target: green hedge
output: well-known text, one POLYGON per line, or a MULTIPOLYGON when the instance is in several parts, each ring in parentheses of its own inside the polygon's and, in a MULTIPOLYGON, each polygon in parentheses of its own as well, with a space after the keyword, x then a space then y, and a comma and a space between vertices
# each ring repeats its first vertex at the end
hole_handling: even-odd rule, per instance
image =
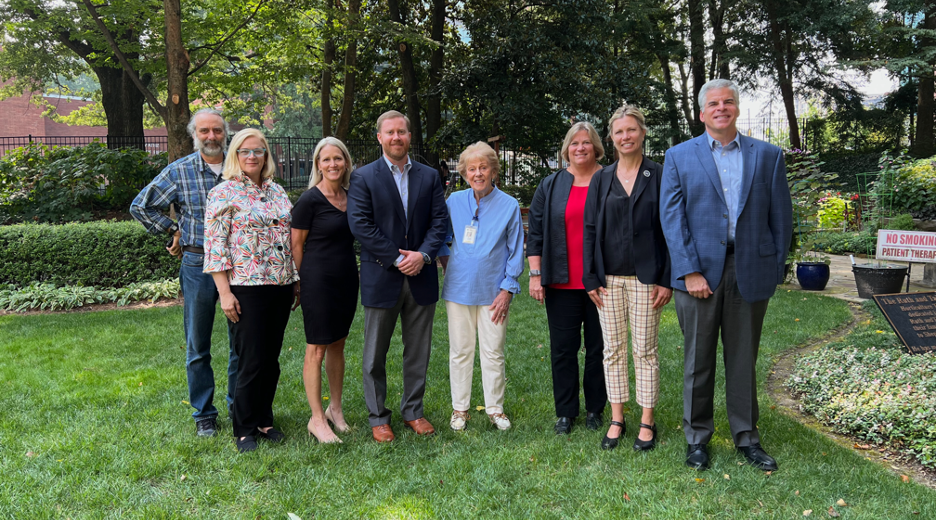
POLYGON ((23 288, 35 282, 49 283, 59 286, 68 285, 122 287, 136 282, 159 281, 178 276, 180 262, 165 251, 166 235, 151 235, 137 222, 98 221, 86 223, 73 223, 60 225, 40 224, 25 224, 0 226, 0 284, 11 284, 23 288))

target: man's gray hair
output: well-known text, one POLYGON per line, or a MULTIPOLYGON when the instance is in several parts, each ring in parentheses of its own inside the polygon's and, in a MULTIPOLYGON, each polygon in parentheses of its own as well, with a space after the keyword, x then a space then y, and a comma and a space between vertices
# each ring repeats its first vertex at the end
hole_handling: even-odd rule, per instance
POLYGON ((728 79, 713 79, 704 84, 701 88, 698 96, 698 100, 700 111, 704 111, 705 102, 708 91, 712 89, 729 88, 732 92, 734 96, 735 105, 739 107, 740 101, 740 94, 738 86, 732 81, 728 79))
POLYGON ((191 117, 187 127, 188 134, 193 137, 196 129, 196 124, 195 122, 198 116, 204 114, 215 115, 222 119, 225 138, 225 142, 230 132, 229 127, 221 112, 212 108, 203 108, 195 112, 191 117))

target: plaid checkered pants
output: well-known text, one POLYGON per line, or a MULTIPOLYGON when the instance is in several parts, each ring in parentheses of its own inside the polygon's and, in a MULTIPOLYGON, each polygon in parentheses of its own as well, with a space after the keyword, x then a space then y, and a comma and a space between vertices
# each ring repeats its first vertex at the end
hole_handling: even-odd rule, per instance
POLYGON ((637 405, 646 408, 654 408, 658 402, 659 389, 658 334, 662 309, 653 309, 652 292, 655 286, 640 283, 636 276, 606 275, 607 294, 603 297, 603 307, 598 309, 604 344, 603 361, 608 398, 610 403, 623 403, 629 400, 627 356, 628 322, 630 325, 636 384, 637 405))

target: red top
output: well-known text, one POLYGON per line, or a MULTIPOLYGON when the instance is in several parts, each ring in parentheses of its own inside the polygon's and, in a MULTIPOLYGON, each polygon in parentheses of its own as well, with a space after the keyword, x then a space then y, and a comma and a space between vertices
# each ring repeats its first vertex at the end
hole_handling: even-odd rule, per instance
POLYGON ((556 289, 584 289, 583 280, 583 246, 584 224, 584 210, 589 186, 572 186, 565 210, 565 227, 569 282, 561 284, 553 284, 549 287, 556 289))

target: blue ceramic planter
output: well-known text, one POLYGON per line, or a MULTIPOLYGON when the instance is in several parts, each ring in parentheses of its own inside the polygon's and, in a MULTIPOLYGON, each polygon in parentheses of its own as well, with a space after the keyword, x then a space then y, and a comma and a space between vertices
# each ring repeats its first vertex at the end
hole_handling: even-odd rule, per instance
POLYGON ((797 262, 796 273, 798 282, 803 290, 820 291, 825 289, 830 277, 830 269, 829 265, 823 262, 797 262))

